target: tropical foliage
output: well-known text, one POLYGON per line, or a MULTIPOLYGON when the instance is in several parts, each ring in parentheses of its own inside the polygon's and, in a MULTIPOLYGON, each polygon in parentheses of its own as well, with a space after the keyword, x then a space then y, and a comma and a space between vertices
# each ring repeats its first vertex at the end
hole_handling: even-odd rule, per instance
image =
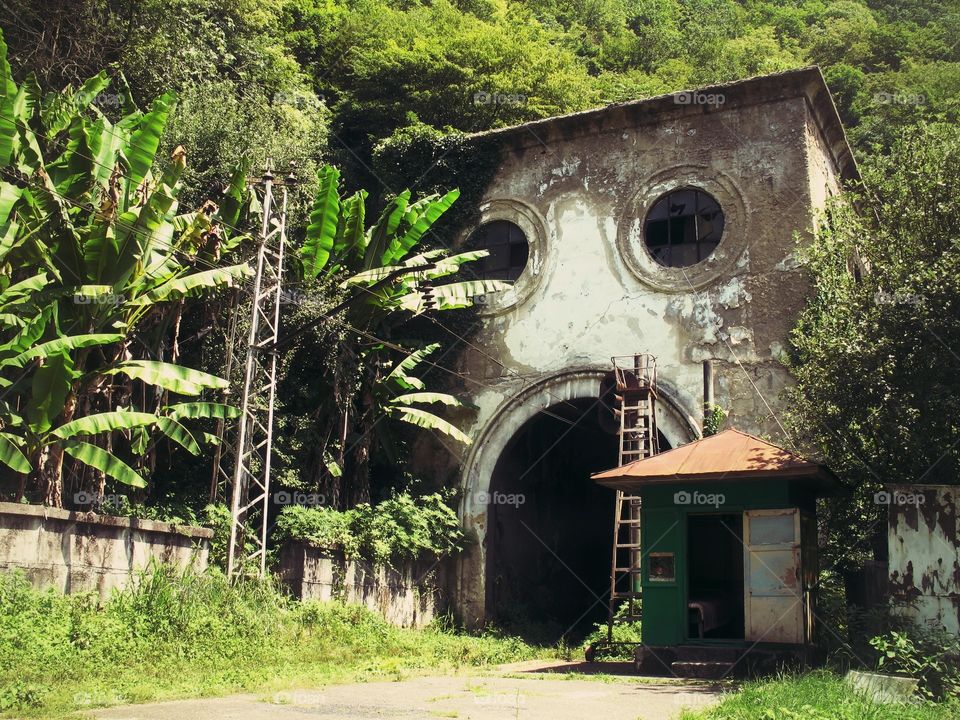
POLYGON ((246 264, 225 265, 218 259, 241 240, 228 231, 239 219, 244 176, 241 168, 221 207, 210 203, 195 211, 178 214, 177 187, 186 162, 183 150, 178 148, 162 172, 154 171, 156 156, 173 101, 171 94, 159 97, 148 112, 125 106, 118 122, 112 122, 90 102, 111 83, 102 72, 75 89, 43 95, 33 75, 18 85, 12 79, 4 45, 0 42, 0 260, 5 268, 0 280, 0 424, 0 461, 20 476, 18 498, 24 495, 28 475, 33 477, 42 501, 59 506, 62 502, 64 455, 69 456, 75 487, 103 495, 105 476, 134 487, 144 487, 156 432, 195 455, 201 452, 196 437, 181 422, 187 419, 230 416, 234 411, 218 403, 176 401, 178 396, 198 397, 205 389, 225 388, 226 380, 177 364, 177 334, 183 299, 236 283, 250 272, 246 264), (115 443, 123 443, 130 464, 119 457, 115 443))
POLYGON ((455 275, 464 264, 485 256, 485 251, 452 254, 441 248, 426 250, 419 248, 432 226, 458 198, 457 190, 412 201, 410 192, 405 190, 387 202, 378 219, 367 228, 365 218, 367 193, 361 190, 345 198, 339 194, 339 170, 326 166, 320 173, 319 188, 299 255, 303 281, 301 298, 325 297, 329 305, 318 311, 317 303, 304 302, 298 314, 303 323, 288 328, 285 335, 296 346, 284 365, 285 381, 298 405, 305 405, 306 418, 288 414, 284 421, 298 433, 301 447, 312 448, 312 458, 295 482, 303 483, 305 470, 313 487, 320 487, 333 507, 347 507, 370 500, 369 467, 372 450, 379 449, 392 461, 398 460, 397 442, 389 422, 379 422, 390 418, 444 434, 460 443, 470 441, 456 426, 429 409, 433 406, 460 407, 460 402, 450 394, 427 391, 424 381, 413 374, 440 345, 409 347, 389 339, 413 320, 429 312, 470 307, 474 297, 507 288, 503 282, 483 280, 436 282, 455 275), (326 365, 326 373, 316 373, 318 361, 326 365))

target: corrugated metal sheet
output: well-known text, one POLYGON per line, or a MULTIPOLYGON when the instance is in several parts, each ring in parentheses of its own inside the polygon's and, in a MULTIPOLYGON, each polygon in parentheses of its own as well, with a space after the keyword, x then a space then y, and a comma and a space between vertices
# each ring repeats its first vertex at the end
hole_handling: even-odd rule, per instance
POLYGON ((827 481, 832 478, 826 468, 751 435, 731 429, 660 454, 630 463, 620 467, 594 474, 592 478, 601 484, 623 489, 634 485, 638 486, 657 481, 688 481, 772 475, 818 476, 827 481))
POLYGON ((908 604, 903 611, 920 621, 936 623, 956 634, 960 634, 960 541, 957 518, 960 507, 960 487, 939 485, 897 485, 888 487, 886 493, 878 493, 875 500, 889 505, 888 545, 889 555, 890 589, 894 600, 908 604))

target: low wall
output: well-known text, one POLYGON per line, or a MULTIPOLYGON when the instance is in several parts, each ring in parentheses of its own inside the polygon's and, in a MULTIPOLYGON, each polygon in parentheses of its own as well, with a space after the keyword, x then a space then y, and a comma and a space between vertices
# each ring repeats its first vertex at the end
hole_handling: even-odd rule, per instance
POLYGON ((439 603, 439 592, 434 581, 438 564, 434 562, 411 562, 395 568, 357 560, 346 560, 342 553, 295 542, 287 542, 281 550, 278 576, 296 598, 303 600, 334 600, 363 605, 380 614, 390 623, 404 627, 423 627, 435 617, 439 603))
POLYGON ((199 571, 206 569, 212 530, 141 519, 73 512, 41 506, 0 502, 0 570, 21 569, 36 588, 54 587, 64 593, 96 591, 104 598, 115 588, 123 588, 138 571, 153 560, 185 567, 191 564, 199 571))

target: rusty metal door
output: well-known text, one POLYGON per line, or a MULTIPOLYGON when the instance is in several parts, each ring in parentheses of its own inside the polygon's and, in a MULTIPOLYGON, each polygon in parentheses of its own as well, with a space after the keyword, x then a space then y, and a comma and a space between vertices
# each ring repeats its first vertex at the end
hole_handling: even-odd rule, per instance
POLYGON ((799 509, 755 510, 744 512, 745 580, 745 635, 749 642, 804 643, 804 604, 801 577, 801 521, 799 509))

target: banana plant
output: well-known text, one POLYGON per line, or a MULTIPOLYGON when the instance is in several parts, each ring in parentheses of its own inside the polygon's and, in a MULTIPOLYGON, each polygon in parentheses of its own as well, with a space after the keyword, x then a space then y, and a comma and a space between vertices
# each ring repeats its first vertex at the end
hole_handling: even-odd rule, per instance
MULTIPOLYGON (((224 388, 225 380, 165 361, 166 334, 186 299, 236 285, 252 273, 246 263, 224 264, 219 259, 238 246, 245 235, 231 232, 244 210, 246 167, 238 167, 220 205, 210 202, 195 210, 179 212, 177 194, 187 157, 180 147, 163 163, 156 157, 175 98, 169 93, 157 98, 145 113, 129 103, 114 123, 93 102, 112 82, 103 71, 78 88, 43 94, 32 75, 18 85, 14 82, 0 33, 0 267, 0 461, 18 473, 37 473, 45 503, 60 506, 64 455, 122 483, 141 485, 144 478, 108 450, 113 433, 124 433, 130 440, 155 431, 193 452, 197 441, 182 425, 169 395, 199 396, 205 389, 224 388), (141 408, 133 409, 138 388, 141 408)), ((192 403, 189 417, 225 417, 235 412, 210 403, 192 403)))
POLYGON ((467 444, 470 439, 454 425, 423 406, 439 404, 451 407, 460 404, 448 394, 427 392, 421 380, 406 374, 438 346, 410 350, 398 364, 392 365, 397 343, 384 344, 370 338, 388 337, 411 318, 430 312, 470 307, 478 296, 507 289, 509 285, 497 280, 457 281, 453 278, 464 264, 486 256, 486 251, 451 253, 443 249, 421 249, 427 233, 460 196, 457 190, 412 201, 410 192, 406 190, 389 200, 377 219, 368 228, 366 220, 366 192, 361 190, 345 198, 340 195, 340 171, 328 165, 319 172, 318 190, 299 256, 304 281, 330 286, 329 295, 338 294, 345 299, 326 314, 347 329, 317 412, 322 449, 325 461, 312 463, 312 467, 332 469, 325 486, 334 503, 344 507, 369 500, 368 470, 372 438, 377 438, 388 457, 394 455, 392 436, 379 420, 385 417, 439 432, 467 444))
POLYGON ((440 404, 449 407, 462 407, 462 403, 455 396, 445 393, 427 391, 423 380, 410 374, 431 354, 440 347, 440 343, 433 343, 420 350, 414 351, 395 364, 379 383, 378 391, 384 411, 391 416, 410 424, 423 428, 436 430, 464 444, 470 444, 471 439, 454 425, 422 406, 440 404))

